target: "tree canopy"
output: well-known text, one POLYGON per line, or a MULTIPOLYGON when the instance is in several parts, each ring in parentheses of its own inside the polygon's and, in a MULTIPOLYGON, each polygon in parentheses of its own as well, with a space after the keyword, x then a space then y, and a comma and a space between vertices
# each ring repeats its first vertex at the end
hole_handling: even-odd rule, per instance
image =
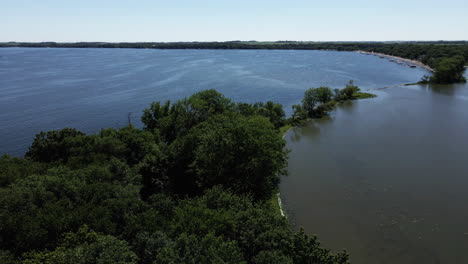
POLYGON ((253 104, 235 103, 213 90, 207 90, 173 103, 153 103, 143 114, 144 129, 139 129, 130 125, 119 129, 104 129, 97 134, 87 135, 75 129, 67 128, 38 134, 24 158, 0 156, 0 263, 48 264, 63 263, 142 263, 319 263, 328 264, 349 263, 346 252, 335 254, 322 248, 316 237, 294 232, 285 218, 280 215, 271 203, 287 163, 287 151, 279 129, 281 125, 288 123, 281 105, 270 102, 253 104))
POLYGON ((446 58, 439 60, 435 67, 435 71, 433 75, 429 80, 430 82, 439 83, 449 83, 464 82, 466 81, 464 77, 466 59, 462 55, 457 55, 457 56, 446 58))
POLYGON ((310 88, 305 91, 302 101, 302 105, 293 105, 293 114, 290 120, 290 123, 295 124, 299 124, 308 118, 318 118, 322 117, 332 110, 340 102, 359 99, 375 97, 375 95, 367 93, 360 92, 360 88, 353 83, 355 82, 351 80, 343 89, 337 89, 333 90, 328 87, 310 88))

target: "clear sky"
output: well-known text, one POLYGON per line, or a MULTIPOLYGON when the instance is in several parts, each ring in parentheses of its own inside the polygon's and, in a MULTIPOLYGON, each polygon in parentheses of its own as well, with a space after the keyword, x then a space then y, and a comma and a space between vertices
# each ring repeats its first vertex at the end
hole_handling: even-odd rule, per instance
POLYGON ((0 42, 11 41, 50 41, 65 42, 88 41, 127 42, 150 41, 213 41, 240 40, 308 40, 312 41, 419 40, 468 40, 468 0, 340 0, 281 0, 234 0, 103 0, 0 0, 0 42))

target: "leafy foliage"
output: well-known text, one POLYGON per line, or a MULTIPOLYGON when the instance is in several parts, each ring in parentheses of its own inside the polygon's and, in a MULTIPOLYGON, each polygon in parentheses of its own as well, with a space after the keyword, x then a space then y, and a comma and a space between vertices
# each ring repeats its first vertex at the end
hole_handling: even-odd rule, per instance
POLYGON ((34 162, 30 160, 13 157, 6 155, 0 157, 0 188, 9 186, 12 183, 18 180, 23 179, 32 174, 40 174, 44 173, 47 169, 47 165, 42 163, 34 162))
POLYGON ((453 57, 441 59, 436 65, 434 74, 429 80, 429 82, 438 83, 448 83, 465 82, 466 80, 464 77, 465 68, 464 66, 466 62, 464 56, 458 55, 453 57))
POLYGON ((280 175, 285 173, 287 153, 284 141, 279 132, 281 127, 287 123, 282 106, 271 102, 251 104, 233 103, 215 90, 206 90, 171 104, 154 103, 144 111, 142 119, 145 125, 143 130, 130 126, 119 129, 105 129, 94 135, 87 135, 77 130, 68 128, 38 134, 24 159, 5 156, 0 157, 0 259, 2 263, 46 264, 65 263, 139 263, 143 264, 158 263, 322 263, 326 264, 347 263, 346 259, 322 249, 317 240, 302 234, 307 246, 295 242, 295 234, 285 219, 276 212, 269 201, 277 188, 280 175))
MULTIPOLYGON (((304 97, 302 101, 302 107, 307 113, 308 117, 321 117, 328 108, 328 103, 332 101, 333 97, 333 93, 331 89, 327 87, 322 87, 318 88, 311 88, 305 91, 304 97)), ((343 89, 344 90, 347 88, 343 89)))
POLYGON ((243 254, 243 258, 250 264, 273 259, 286 261, 285 263, 296 257, 299 261, 305 260, 310 262, 293 262, 296 263, 347 263, 346 258, 341 261, 342 254, 334 255, 322 248, 315 237, 310 237, 302 232, 300 237, 307 240, 303 245, 295 242, 296 234, 291 231, 285 218, 276 213, 271 207, 271 203, 256 203, 246 196, 238 196, 217 187, 206 192, 203 196, 194 199, 185 201, 176 208, 171 230, 175 234, 194 234, 200 237, 212 235, 224 241, 234 241, 243 254))
POLYGON ((285 125, 286 123, 285 117, 285 113, 283 109, 281 104, 274 103, 274 102, 269 101, 265 103, 259 102, 260 103, 251 104, 241 103, 237 104, 237 111, 243 115, 249 116, 250 115, 259 115, 268 118, 275 128, 279 128, 285 125))
POLYGON ((335 90, 335 100, 338 101, 345 101, 354 99, 354 95, 360 91, 359 87, 354 85, 354 81, 350 81, 343 89, 339 90, 335 90))
POLYGON ((54 131, 45 132, 41 132, 36 136, 32 145, 26 155, 28 157, 35 161, 49 163, 56 161, 66 161, 69 155, 69 151, 71 150, 72 146, 68 141, 73 138, 85 135, 84 133, 72 128, 65 128, 60 130, 54 131))
POLYGON ((56 248, 52 251, 34 252, 28 253, 24 255, 23 264, 109 264, 137 264, 137 255, 132 252, 126 242, 119 240, 112 236, 108 235, 100 235, 88 229, 88 226, 84 226, 75 233, 65 233, 63 242, 56 248))
POLYGON ((10 252, 6 250, 0 250, 0 263, 5 264, 12 264, 17 263, 17 262, 14 255, 10 252))
POLYGON ((232 111, 234 106, 230 101, 221 94, 214 90, 206 90, 195 94, 188 98, 178 101, 172 105, 169 101, 162 105, 158 102, 152 103, 150 108, 144 110, 142 121, 145 125, 145 129, 149 131, 159 130, 160 133, 165 142, 169 143, 173 141, 178 137, 185 135, 190 129, 211 117, 215 115, 221 114, 232 111))
POLYGON ((358 86, 354 85, 354 81, 350 81, 343 89, 336 89, 332 91, 331 89, 327 87, 311 88, 305 91, 302 101, 302 105, 293 105, 293 114, 290 120, 291 124, 301 124, 306 118, 319 118, 325 116, 330 111, 334 109, 337 103, 351 100, 376 97, 375 95, 361 92, 358 86))
POLYGON ((224 241, 220 238, 215 236, 211 233, 205 236, 201 237, 194 235, 188 235, 183 233, 173 242, 162 248, 156 259, 156 263, 175 263, 179 264, 192 263, 198 263, 215 264, 226 263, 239 264, 246 263, 243 259, 240 250, 234 241, 224 241))
MULTIPOLYGON (((217 116, 210 119, 196 127, 187 135, 177 140, 173 145, 173 152, 176 157, 184 156, 184 160, 177 164, 177 168, 184 168, 183 177, 180 181, 188 181, 194 184, 193 191, 197 193, 217 185, 221 185, 227 188, 231 188, 240 194, 249 194, 258 199, 268 199, 273 193, 279 181, 278 175, 286 173, 283 169, 286 164, 286 153, 284 149, 285 144, 281 137, 266 118, 255 116, 244 117, 236 114, 228 116, 217 116)), ((173 177, 177 179, 177 174, 173 177)))

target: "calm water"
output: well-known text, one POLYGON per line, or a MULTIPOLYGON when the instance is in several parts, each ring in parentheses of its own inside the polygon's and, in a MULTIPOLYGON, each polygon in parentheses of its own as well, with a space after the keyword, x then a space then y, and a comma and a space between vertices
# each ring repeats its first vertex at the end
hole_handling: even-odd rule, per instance
POLYGON ((283 104, 287 111, 302 98, 304 89, 316 86, 342 87, 346 82, 352 79, 363 88, 372 88, 417 81, 424 74, 424 70, 405 67, 375 57, 349 52, 318 51, 216 50, 145 50, 123 49, 30 49, 12 48, 0 50, 0 153, 23 155, 32 141, 34 135, 42 130, 59 129, 65 127, 74 127, 88 133, 94 133, 105 127, 120 127, 126 125, 128 113, 132 113, 134 124, 138 125, 142 110, 153 101, 180 99, 202 89, 216 89, 237 101, 250 102, 272 100, 283 104))
POLYGON ((338 250, 345 248, 350 251, 353 263, 373 264, 377 263, 408 264, 418 263, 433 264, 443 263, 458 264, 468 264, 468 85, 435 86, 416 86, 392 88, 377 92, 378 98, 358 101, 342 105, 328 118, 311 122, 308 126, 290 131, 286 137, 291 152, 289 163, 290 176, 284 179, 281 188, 284 203, 293 223, 317 234, 326 246, 338 250))

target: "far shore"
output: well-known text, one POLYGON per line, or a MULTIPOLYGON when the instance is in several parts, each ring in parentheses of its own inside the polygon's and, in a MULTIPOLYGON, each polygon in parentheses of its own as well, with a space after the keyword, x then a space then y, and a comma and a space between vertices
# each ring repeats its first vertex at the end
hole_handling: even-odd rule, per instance
MULTIPOLYGON (((433 69, 427 65, 422 63, 422 62, 416 60, 412 60, 396 56, 389 55, 382 53, 374 52, 370 52, 358 50, 357 52, 362 54, 378 56, 384 58, 391 60, 395 60, 396 63, 400 62, 404 62, 408 63, 404 65, 411 66, 413 66, 412 65, 421 67, 432 72, 434 72, 434 69, 433 69)), ((398 64, 403 64, 401 63, 400 63, 398 64)))

